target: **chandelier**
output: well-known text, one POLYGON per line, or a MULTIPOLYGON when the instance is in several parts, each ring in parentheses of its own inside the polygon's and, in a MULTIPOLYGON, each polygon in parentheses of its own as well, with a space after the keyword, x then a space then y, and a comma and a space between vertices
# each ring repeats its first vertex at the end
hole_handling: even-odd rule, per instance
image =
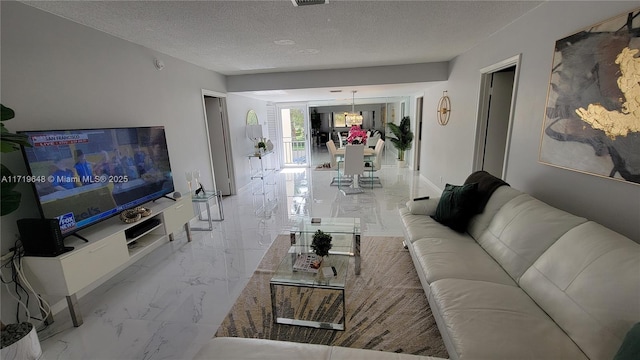
POLYGON ((347 126, 360 125, 363 123, 363 116, 358 113, 355 112, 355 93, 358 91, 352 91, 353 95, 352 96, 352 110, 349 114, 349 112, 344 112, 345 118, 345 122, 347 126))

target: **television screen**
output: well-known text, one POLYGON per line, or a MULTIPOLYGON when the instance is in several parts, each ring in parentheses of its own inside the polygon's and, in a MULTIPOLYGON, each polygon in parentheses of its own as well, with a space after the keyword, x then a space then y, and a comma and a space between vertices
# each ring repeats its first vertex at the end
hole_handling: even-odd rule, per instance
POLYGON ((44 218, 58 218, 63 236, 69 235, 83 228, 118 214, 122 211, 156 199, 174 191, 164 127, 150 127, 39 131, 22 131, 18 133, 27 135, 31 147, 23 147, 23 153, 40 208, 41 214, 44 218))

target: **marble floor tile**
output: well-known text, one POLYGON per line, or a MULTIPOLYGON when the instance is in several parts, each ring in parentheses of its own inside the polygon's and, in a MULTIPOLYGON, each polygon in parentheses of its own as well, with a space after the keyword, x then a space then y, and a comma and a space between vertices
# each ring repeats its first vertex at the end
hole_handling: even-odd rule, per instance
MULTIPOLYGON (((225 221, 214 222, 213 231, 193 231, 193 242, 187 242, 184 231, 177 234, 174 241, 163 245, 79 299, 84 325, 75 329, 66 310, 55 314, 55 322, 39 334, 45 359, 191 359, 202 345, 211 338, 248 281, 265 253, 278 234, 284 234, 302 217, 357 217, 361 219, 363 235, 380 236, 403 236, 398 210, 410 198, 427 195, 434 196, 439 192, 424 181, 414 172, 387 164, 377 173, 383 184, 383 188, 365 189, 365 193, 354 195, 343 195, 337 187, 328 186, 336 173, 332 171, 315 171, 315 167, 300 169, 286 169, 277 174, 277 180, 272 199, 257 198, 244 188, 238 194, 223 198, 225 221), (265 211, 255 211, 266 202, 271 205, 265 211)), ((206 224, 195 219, 191 225, 201 226, 206 224)), ((322 163, 322 156, 317 156, 315 162, 322 163)))

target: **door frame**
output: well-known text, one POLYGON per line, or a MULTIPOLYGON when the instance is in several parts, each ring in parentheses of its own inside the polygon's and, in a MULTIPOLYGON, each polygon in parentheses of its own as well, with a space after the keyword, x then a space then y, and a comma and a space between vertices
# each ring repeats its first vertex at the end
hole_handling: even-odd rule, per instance
MULTIPOLYGON (((215 178, 214 168, 211 145, 211 140, 209 134, 208 120, 205 100, 205 96, 219 98, 221 103, 222 121, 222 126, 224 134, 227 135, 227 140, 230 133, 229 119, 228 115, 226 101, 227 94, 205 89, 201 89, 201 97, 203 113, 207 151, 211 173, 212 182, 215 190, 217 189, 215 178)), ((234 196, 237 192, 233 159, 230 141, 225 141, 225 149, 229 179, 230 194, 234 196)))
POLYGON ((416 172, 420 170, 420 157, 421 148, 423 123, 424 105, 424 96, 422 95, 415 98, 416 104, 416 129, 414 139, 415 145, 413 153, 414 155, 413 168, 416 172))
POLYGON ((507 180, 508 161, 510 153, 511 135, 513 127, 516 100, 519 78, 521 59, 521 54, 519 54, 486 67, 480 70, 481 76, 478 113, 477 112, 476 132, 473 165, 473 171, 481 170, 483 165, 484 146, 486 135, 486 130, 490 99, 491 78, 493 73, 497 72, 506 68, 515 66, 515 73, 514 77, 510 109, 509 110, 509 118, 502 173, 502 179, 507 180))
POLYGON ((281 165, 281 167, 302 167, 295 164, 286 164, 284 157, 283 130, 282 125, 281 110, 284 108, 301 108, 304 118, 305 142, 305 149, 306 165, 303 167, 311 167, 311 128, 308 102, 285 102, 281 103, 276 103, 276 133, 278 137, 279 146, 278 157, 278 161, 281 165))

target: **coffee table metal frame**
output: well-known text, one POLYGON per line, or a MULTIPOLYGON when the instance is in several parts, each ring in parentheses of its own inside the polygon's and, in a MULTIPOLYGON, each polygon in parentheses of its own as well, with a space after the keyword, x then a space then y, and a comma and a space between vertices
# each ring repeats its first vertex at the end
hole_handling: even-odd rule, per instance
POLYGON ((314 273, 301 271, 294 271, 292 266, 299 253, 294 249, 299 249, 294 246, 283 259, 276 273, 270 281, 270 290, 272 309, 272 314, 274 323, 344 331, 346 324, 346 297, 345 293, 346 277, 348 269, 349 256, 345 255, 330 255, 331 259, 326 261, 336 267, 338 275, 330 278, 324 278, 321 268, 318 273, 314 273), (277 315, 277 297, 276 286, 282 286, 315 289, 331 290, 340 292, 342 297, 342 315, 338 323, 315 321, 283 317, 277 315))

